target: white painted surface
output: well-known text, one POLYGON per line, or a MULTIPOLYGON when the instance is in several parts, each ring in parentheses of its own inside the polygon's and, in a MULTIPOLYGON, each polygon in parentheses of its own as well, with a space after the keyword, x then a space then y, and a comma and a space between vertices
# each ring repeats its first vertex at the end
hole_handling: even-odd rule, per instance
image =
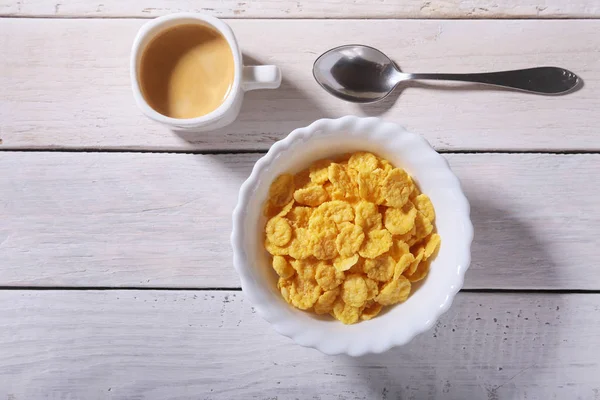
MULTIPOLYGON (((444 150, 567 150, 600 151, 597 110, 600 106, 599 20, 467 20, 474 18, 599 18, 600 4, 595 0, 420 1, 416 0, 305 0, 295 1, 179 0, 117 1, 0 0, 0 16, 52 18, 0 18, 0 149, 227 150, 264 149, 295 128, 324 116, 379 115, 403 124, 444 150), (149 18, 177 11, 202 11, 228 18, 250 63, 273 63, 282 67, 284 82, 280 91, 250 93, 236 125, 212 134, 179 136, 145 119, 137 110, 130 92, 127 61, 134 34, 144 21, 121 17, 149 18), (583 89, 566 97, 541 97, 494 90, 411 87, 382 104, 361 108, 330 98, 315 84, 309 71, 315 58, 326 49, 352 41, 380 47, 409 72, 466 72, 557 65, 576 71, 586 81, 583 89), (463 20, 397 20, 393 18, 458 18, 463 20), (269 18, 314 18, 318 20, 286 20, 269 18)), ((0 289, 0 399, 35 399, 347 399, 517 399, 600 399, 598 351, 600 332, 600 294, 460 293, 449 313, 432 330, 405 347, 380 355, 360 358, 330 357, 299 347, 279 336, 253 312, 240 291, 30 290, 0 289)), ((0 286, 54 286, 237 287, 229 246, 230 216, 238 189, 258 155, 227 155, 0 152, 0 286)), ((476 236, 466 288, 599 290, 598 211, 600 155, 480 154, 446 154, 471 200, 476 236)))
POLYGON ((22 1, 0 0, 0 16, 90 17, 137 17, 148 18, 175 12, 199 12, 208 13, 221 18, 594 18, 600 14, 600 5, 595 0, 482 0, 433 0, 429 1, 417 0, 354 0, 350 2, 342 0, 205 0, 201 2, 189 0, 152 0, 148 1, 136 0, 77 0, 73 1, 43 0, 30 0, 22 1))
POLYGON ((0 87, 4 88, 0 101, 0 135, 3 149, 37 148, 189 150, 194 149, 265 149, 292 130, 325 116, 336 117, 348 114, 377 115, 400 123, 413 132, 423 135, 438 149, 502 150, 523 149, 548 150, 600 150, 597 111, 600 107, 600 57, 600 20, 442 20, 229 20, 250 63, 276 64, 281 67, 284 80, 280 90, 248 92, 239 119, 232 125, 211 133, 177 135, 144 117, 134 104, 129 81, 128 59, 132 40, 137 30, 145 21, 125 19, 0 19, 0 87), (315 58, 322 52, 339 44, 359 42, 378 47, 394 58, 406 72, 459 72, 488 71, 546 65, 559 65, 580 74, 586 84, 581 90, 566 96, 541 96, 467 86, 468 90, 457 90, 455 86, 443 86, 437 90, 418 84, 379 104, 363 107, 343 102, 325 93, 313 79, 311 69, 315 58))
POLYGON ((408 345, 383 354, 358 358, 326 356, 314 350, 302 348, 274 332, 246 303, 241 292, 115 291, 16 291, 0 291, 0 399, 233 399, 430 399, 597 399, 600 392, 600 363, 594 350, 600 346, 600 295, 502 294, 460 293, 451 309, 432 330, 421 335, 408 345))
MULTIPOLYGON (((240 284, 232 266, 230 243, 231 215, 241 185, 259 154, 215 155, 114 153, 4 152, 0 154, 0 194, 0 250, 2 254, 0 285, 77 286, 235 287, 240 284)), ((471 203, 475 235, 472 264, 466 278, 467 288, 600 289, 600 257, 596 239, 600 235, 599 186, 595 184, 600 164, 600 155, 480 154, 445 154, 471 203)))

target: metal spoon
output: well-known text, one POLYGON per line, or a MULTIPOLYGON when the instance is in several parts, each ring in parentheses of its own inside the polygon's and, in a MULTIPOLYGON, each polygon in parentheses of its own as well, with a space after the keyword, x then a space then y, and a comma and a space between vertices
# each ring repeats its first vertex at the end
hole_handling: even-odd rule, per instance
POLYGON ((391 93, 400 82, 412 80, 441 80, 470 82, 511 88, 532 93, 545 94, 562 94, 568 92, 577 86, 580 81, 577 75, 565 69, 554 67, 542 67, 518 70, 488 73, 460 74, 430 73, 420 73, 414 74, 401 72, 390 58, 375 48, 362 45, 345 45, 330 50, 321 55, 315 62, 313 68, 313 74, 318 83, 327 91, 338 98, 348 101, 359 103, 369 103, 381 100, 391 93))

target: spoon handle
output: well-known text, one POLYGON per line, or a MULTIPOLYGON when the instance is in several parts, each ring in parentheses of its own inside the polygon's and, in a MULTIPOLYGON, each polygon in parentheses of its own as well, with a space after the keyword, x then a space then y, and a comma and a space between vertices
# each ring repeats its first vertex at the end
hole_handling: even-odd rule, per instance
POLYGON ((479 83, 512 88, 534 93, 547 94, 560 94, 571 90, 579 84, 580 80, 577 75, 565 69, 556 67, 539 67, 527 69, 487 73, 459 74, 431 73, 426 73, 406 74, 409 80, 440 80, 457 81, 479 83))

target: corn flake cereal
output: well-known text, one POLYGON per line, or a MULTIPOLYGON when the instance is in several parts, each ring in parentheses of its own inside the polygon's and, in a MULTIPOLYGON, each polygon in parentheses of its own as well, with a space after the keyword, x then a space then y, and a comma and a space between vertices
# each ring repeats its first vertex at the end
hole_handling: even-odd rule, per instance
POLYGON ((360 317, 361 320, 369 320, 373 318, 379 314, 383 306, 381 304, 374 301, 372 301, 368 303, 368 304, 363 310, 363 311, 360 317))
POLYGON ((416 196, 413 202, 416 208, 430 221, 434 221, 435 217, 435 211, 431 202, 428 196, 424 194, 420 194, 416 196))
POLYGON ((392 257, 388 255, 383 255, 374 259, 366 259, 364 263, 364 270, 369 278, 377 281, 386 282, 390 280, 393 276, 396 263, 392 257))
POLYGON ((333 187, 343 193, 346 198, 351 197, 356 195, 357 191, 357 187, 352 181, 342 165, 335 163, 331 163, 328 169, 328 175, 329 181, 335 186, 333 187))
POLYGON ((321 185, 325 183, 329 180, 328 173, 328 168, 332 161, 327 159, 323 159, 325 160, 320 160, 313 163, 309 168, 309 173, 310 179, 313 183, 321 185))
POLYGON ((381 189, 387 205, 389 206, 398 208, 403 206, 408 200, 410 194, 413 190, 414 185, 409 175, 402 169, 396 168, 389 171, 382 183, 381 189))
POLYGON ((309 206, 314 207, 318 206, 328 200, 329 195, 325 189, 321 186, 309 186, 309 187, 297 189, 293 194, 294 199, 300 204, 309 206))
POLYGON ((362 309, 358 307, 355 307, 345 303, 342 299, 338 298, 334 304, 332 315, 340 321, 345 324, 353 324, 357 322, 360 316, 362 309))
POLYGON ((409 280, 404 276, 400 276, 397 280, 392 280, 384 285, 375 299, 379 304, 384 305, 390 305, 405 301, 408 297, 410 293, 411 288, 411 284, 409 280))
POLYGON ((322 289, 314 279, 306 280, 296 276, 292 281, 290 289, 290 295, 291 303, 296 307, 302 310, 306 310, 311 308, 319 298, 322 292, 322 289))
POLYGON ((313 212, 313 208, 309 207, 299 206, 290 210, 286 216, 291 225, 296 228, 308 228, 309 221, 311 216, 313 212))
POLYGON ((345 271, 349 270, 355 265, 356 265, 360 258, 358 254, 354 254, 353 256, 345 258, 341 257, 337 257, 334 261, 333 264, 335 269, 339 271, 345 271))
POLYGON ((316 280, 319 285, 325 290, 331 290, 336 288, 343 282, 344 278, 344 272, 339 271, 330 264, 324 262, 320 262, 316 269, 316 280))
POLYGON ((357 176, 358 189, 360 197, 365 200, 379 205, 384 203, 385 201, 382 190, 382 184, 386 176, 386 172, 381 169, 377 169, 369 172, 359 172, 357 176))
POLYGON ((412 203, 408 202, 400 208, 388 208, 385 210, 383 219, 385 228, 390 231, 393 235, 402 235, 410 232, 415 225, 415 221, 417 210, 412 203))
POLYGON ((389 250, 392 244, 392 236, 390 232, 385 229, 381 229, 377 230, 373 230, 368 232, 364 241, 359 251, 360 256, 366 258, 371 259, 375 258, 389 250))
POLYGON ((435 210, 429 197, 421 192, 410 176, 402 169, 396 168, 388 161, 367 152, 359 152, 331 160, 318 160, 306 169, 295 174, 283 174, 273 181, 263 210, 266 217, 264 247, 272 256, 272 266, 278 276, 277 287, 286 302, 299 309, 321 314, 329 314, 346 325, 368 320, 377 316, 384 307, 405 301, 411 293, 411 283, 426 278, 440 243, 440 236, 434 231, 435 210))
POLYGON ((269 202, 276 206, 282 207, 289 202, 292 198, 294 187, 294 179, 293 175, 289 174, 282 174, 274 180, 270 187, 269 192, 269 202))
POLYGON ((364 240, 365 236, 363 230, 360 226, 349 223, 349 224, 340 229, 339 233, 336 239, 336 247, 340 256, 345 257, 350 257, 356 254, 359 250, 364 240))
POLYGON ((312 255, 312 247, 309 234, 308 229, 302 228, 298 228, 293 231, 293 237, 288 247, 288 254, 292 257, 298 260, 305 259, 312 255))
POLYGON ((294 269, 285 257, 277 255, 273 257, 273 268, 281 278, 287 279, 294 275, 295 271, 294 269))
POLYGON ((277 246, 283 246, 287 245, 290 241, 292 236, 292 229, 288 221, 281 217, 276 216, 267 222, 266 228, 266 235, 268 240, 273 244, 277 246))
POLYGON ((320 296, 314 306, 314 310, 316 314, 323 314, 332 313, 335 302, 338 297, 340 292, 340 288, 334 288, 336 289, 326 291, 322 294, 320 296))
POLYGON ((382 217, 379 212, 379 208, 376 204, 365 201, 361 201, 356 205, 355 210, 355 223, 361 227, 366 231, 369 231, 373 229, 382 229, 382 217))
POLYGON ((378 168, 379 162, 377 157, 371 153, 365 152, 359 152, 352 154, 348 160, 348 167, 353 169, 359 172, 365 172, 367 173, 373 171, 378 168))

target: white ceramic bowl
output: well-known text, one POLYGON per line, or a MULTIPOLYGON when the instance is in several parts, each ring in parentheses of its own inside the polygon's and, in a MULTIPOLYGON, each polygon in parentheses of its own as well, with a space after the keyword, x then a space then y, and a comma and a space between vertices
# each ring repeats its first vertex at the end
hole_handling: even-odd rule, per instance
POLYGON ((302 346, 313 347, 327 354, 345 353, 353 356, 386 351, 392 347, 405 344, 418 334, 429 329, 450 306, 455 295, 462 287, 464 276, 470 262, 470 250, 473 234, 469 204, 461 189, 459 181, 451 171, 445 159, 440 155, 422 138, 393 123, 385 122, 377 118, 362 118, 348 116, 338 119, 321 119, 306 127, 294 130, 290 135, 273 145, 266 155, 257 161, 250 176, 241 187, 237 206, 233 214, 232 242, 235 268, 239 274, 243 291, 260 315, 272 324, 276 331, 291 338, 302 346), (263 229, 266 222, 262 212, 270 184, 277 176, 285 172, 297 172, 308 167, 311 162, 334 155, 357 151, 369 151, 389 160, 393 165, 405 168, 418 184, 422 191, 430 197, 436 211, 436 226, 442 240, 438 255, 432 263, 429 275, 411 294, 406 302, 385 308, 377 318, 352 325, 345 325, 328 317, 322 317, 295 309, 285 302, 276 287, 277 276, 270 264, 270 257, 263 247, 263 229))

